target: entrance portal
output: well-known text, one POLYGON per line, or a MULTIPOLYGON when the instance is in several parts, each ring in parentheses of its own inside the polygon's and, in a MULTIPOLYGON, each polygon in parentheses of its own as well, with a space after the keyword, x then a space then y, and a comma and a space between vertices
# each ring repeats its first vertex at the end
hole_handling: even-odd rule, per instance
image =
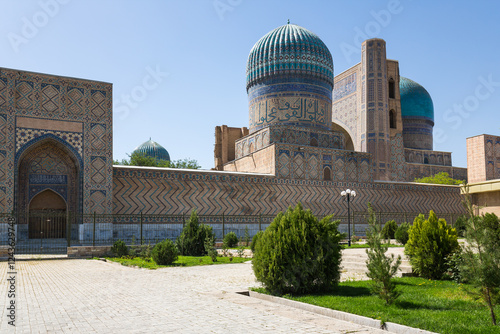
POLYGON ((34 196, 29 205, 29 215, 28 219, 29 229, 29 239, 41 239, 66 238, 66 227, 67 217, 66 213, 67 209, 66 203, 62 197, 56 193, 48 189, 47 189, 34 196))

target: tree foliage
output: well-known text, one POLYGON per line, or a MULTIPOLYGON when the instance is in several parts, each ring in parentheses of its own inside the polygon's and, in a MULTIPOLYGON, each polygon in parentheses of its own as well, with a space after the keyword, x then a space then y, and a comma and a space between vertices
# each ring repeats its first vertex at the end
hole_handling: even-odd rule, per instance
POLYGON ((135 152, 129 155, 129 160, 123 159, 122 161, 114 160, 115 165, 141 166, 155 167, 174 168, 193 169, 197 169, 201 168, 197 161, 193 159, 182 159, 169 161, 167 160, 159 160, 139 152, 135 152))
POLYGON ((366 250, 368 256, 367 265, 367 276, 371 278, 370 285, 372 293, 376 294, 385 301, 387 305, 391 304, 399 297, 400 293, 396 288, 396 284, 392 279, 397 272, 401 263, 401 258, 399 255, 396 259, 392 253, 390 257, 386 255, 389 246, 383 243, 383 234, 377 221, 371 204, 369 202, 368 207, 369 218, 368 219, 369 227, 367 231, 367 242, 370 248, 366 250))
POLYGON ((406 222, 404 222, 398 227, 395 233, 395 239, 403 245, 407 245, 406 244, 409 238, 409 234, 408 233, 410 226, 410 224, 406 222))
POLYGON ((239 239, 238 238, 236 234, 237 233, 230 231, 232 232, 227 233, 223 238, 223 243, 226 248, 229 248, 236 247, 238 244, 239 239))
POLYGON ((253 269, 257 279, 272 293, 279 294, 288 292, 293 293, 307 293, 317 291, 327 291, 337 285, 340 277, 341 247, 339 243, 343 235, 337 231, 339 221, 333 222, 331 215, 320 220, 313 216, 310 210, 304 210, 299 202, 295 208, 289 207, 285 213, 280 212, 269 226, 257 240, 253 262, 253 269))
POLYGON ((448 269, 447 261, 447 257, 458 249, 457 233, 455 229, 448 225, 444 219, 439 219, 431 209, 428 219, 422 214, 416 217, 412 225, 409 230, 409 239, 405 246, 405 254, 409 256, 410 262, 414 271, 421 276, 433 279, 441 279, 443 275, 448 269))
POLYGON ((416 178, 413 182, 422 183, 440 184, 453 185, 459 185, 465 183, 465 181, 463 180, 459 180, 451 178, 447 172, 441 172, 432 176, 420 178, 416 178))
POLYGON ((462 254, 462 259, 459 264, 460 275, 474 288, 468 292, 482 300, 490 310, 490 314, 493 324, 496 325, 496 316, 494 310, 495 306, 499 304, 500 300, 500 223, 499 219, 495 214, 487 213, 480 216, 474 215, 474 208, 467 188, 465 188, 464 204, 468 213, 468 218, 465 223, 466 225, 466 235, 467 243, 462 254))
POLYGON ((169 265, 176 261, 179 253, 177 248, 173 241, 169 240, 170 239, 165 239, 165 240, 155 245, 155 246, 151 252, 151 255, 154 261, 159 265, 169 265))
POLYGON ((395 237, 395 233, 398 227, 397 223, 393 220, 386 222, 381 232, 384 239, 394 239, 395 237))
POLYGON ((177 247, 182 255, 193 256, 202 256, 207 255, 207 251, 205 247, 205 242, 207 238, 215 239, 215 236, 212 230, 211 226, 199 223, 197 214, 195 209, 193 210, 190 217, 186 223, 182 231, 181 235, 177 238, 176 243, 177 247))

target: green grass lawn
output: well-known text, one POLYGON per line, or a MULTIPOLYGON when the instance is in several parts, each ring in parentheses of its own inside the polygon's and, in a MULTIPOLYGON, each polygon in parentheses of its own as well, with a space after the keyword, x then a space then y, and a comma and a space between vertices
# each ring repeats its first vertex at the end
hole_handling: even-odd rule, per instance
MULTIPOLYGON (((340 283, 338 288, 333 294, 294 296, 286 295, 282 297, 294 300, 382 320, 440 333, 458 334, 462 333, 466 334, 473 333, 481 334, 492 333, 500 333, 500 326, 493 326, 491 320, 488 308, 468 295, 464 290, 466 286, 449 281, 434 281, 421 278, 396 278, 398 288, 402 294, 392 306, 386 306, 384 301, 370 294, 368 281, 354 281, 340 283)), ((267 293, 263 288, 254 290, 263 293, 267 293)), ((499 315, 500 307, 496 307, 497 318, 499 315)))
POLYGON ((217 262, 213 262, 209 256, 196 257, 190 256, 179 256, 177 261, 170 265, 166 266, 162 265, 158 265, 151 259, 143 259, 139 257, 136 257, 132 259, 128 258, 123 258, 109 257, 105 258, 110 261, 118 262, 125 266, 136 266, 141 268, 154 269, 168 267, 172 267, 210 265, 223 264, 236 263, 240 263, 245 262, 251 260, 247 258, 232 257, 232 262, 229 257, 217 257, 217 262))

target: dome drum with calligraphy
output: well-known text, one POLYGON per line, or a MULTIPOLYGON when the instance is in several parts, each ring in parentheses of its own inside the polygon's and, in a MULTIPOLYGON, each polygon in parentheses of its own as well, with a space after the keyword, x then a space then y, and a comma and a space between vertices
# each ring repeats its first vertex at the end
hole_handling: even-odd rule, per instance
POLYGON ((293 24, 288 24, 277 28, 265 35, 255 44, 250 53, 247 65, 247 90, 249 101, 249 127, 251 132, 276 124, 298 126, 328 130, 331 124, 331 105, 333 85, 333 62, 331 54, 326 46, 318 36, 304 28, 293 24))

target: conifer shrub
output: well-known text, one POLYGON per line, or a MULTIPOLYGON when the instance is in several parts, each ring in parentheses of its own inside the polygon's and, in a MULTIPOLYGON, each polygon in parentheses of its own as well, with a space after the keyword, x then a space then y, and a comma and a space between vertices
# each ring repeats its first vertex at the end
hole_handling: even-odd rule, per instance
POLYGON ((486 213, 480 216, 473 215, 473 209, 471 206, 469 212, 470 216, 466 223, 466 233, 467 243, 462 254, 462 260, 458 264, 460 276, 463 280, 470 284, 470 289, 465 290, 475 298, 480 299, 489 309, 491 318, 493 325, 497 325, 495 310, 500 303, 500 220, 494 213, 486 213))
POLYGON ((114 242, 112 247, 111 248, 112 253, 119 257, 126 256, 128 255, 128 248, 123 240, 119 239, 114 242))
POLYGON ((393 279, 397 272, 401 263, 401 256, 395 258, 393 253, 391 256, 386 255, 388 248, 388 244, 383 244, 383 239, 382 232, 379 225, 376 220, 375 214, 370 203, 368 203, 368 209, 369 217, 368 219, 369 227, 367 231, 367 243, 370 247, 366 251, 368 256, 367 265, 367 276, 371 278, 370 285, 370 289, 372 293, 377 295, 386 302, 387 306, 391 304, 399 297, 400 293, 396 288, 396 285, 393 279))
POLYGON ((264 233, 263 231, 259 231, 253 236, 252 241, 250 247, 253 254, 255 253, 256 249, 256 245, 259 239, 262 235, 264 233))
POLYGON ((382 238, 385 239, 394 239, 395 237, 395 233, 398 227, 397 224, 394 220, 391 220, 386 222, 381 232, 382 234, 382 238))
POLYGON ((432 209, 427 220, 423 214, 416 217, 412 225, 409 230, 409 239, 405 246, 405 253, 409 258, 414 272, 423 277, 434 279, 441 279, 448 268, 447 257, 458 249, 457 233, 455 229, 448 225, 444 219, 438 219, 432 209))
POLYGON ((204 243, 205 249, 205 250, 210 257, 212 261, 213 262, 217 262, 217 258, 218 254, 216 249, 215 248, 215 241, 213 236, 207 236, 204 243))
POLYGON ((248 228, 248 226, 245 226, 244 234, 244 238, 243 239, 245 243, 245 246, 248 247, 250 243, 250 234, 248 228))
POLYGON ((230 232, 226 234, 223 239, 223 243, 225 244, 227 248, 232 248, 237 246, 239 241, 237 236, 235 232, 230 232))
POLYGON ((265 288, 274 294, 293 293, 306 293, 329 290, 337 285, 340 277, 341 247, 339 243, 343 236, 338 230, 338 221, 332 222, 332 215, 319 220, 308 210, 304 210, 299 202, 295 208, 289 207, 285 213, 280 212, 256 242, 253 264, 253 269, 257 279, 262 282, 265 288))
POLYGON ((207 255, 207 251, 205 249, 205 241, 207 237, 213 237, 215 240, 215 236, 212 230, 211 226, 199 223, 197 214, 195 209, 193 210, 190 217, 186 223, 182 231, 181 235, 177 238, 176 243, 178 249, 181 255, 190 256, 202 256, 207 255))
POLYGON ((161 265, 169 265, 176 261, 179 253, 177 248, 174 242, 168 239, 166 239, 161 242, 155 245, 155 246, 151 252, 151 255, 156 264, 161 265))
POLYGON ((409 227, 410 229, 410 224, 406 222, 403 222, 397 229, 395 235, 395 239, 400 243, 405 246, 407 242, 409 237, 408 233, 409 227))

